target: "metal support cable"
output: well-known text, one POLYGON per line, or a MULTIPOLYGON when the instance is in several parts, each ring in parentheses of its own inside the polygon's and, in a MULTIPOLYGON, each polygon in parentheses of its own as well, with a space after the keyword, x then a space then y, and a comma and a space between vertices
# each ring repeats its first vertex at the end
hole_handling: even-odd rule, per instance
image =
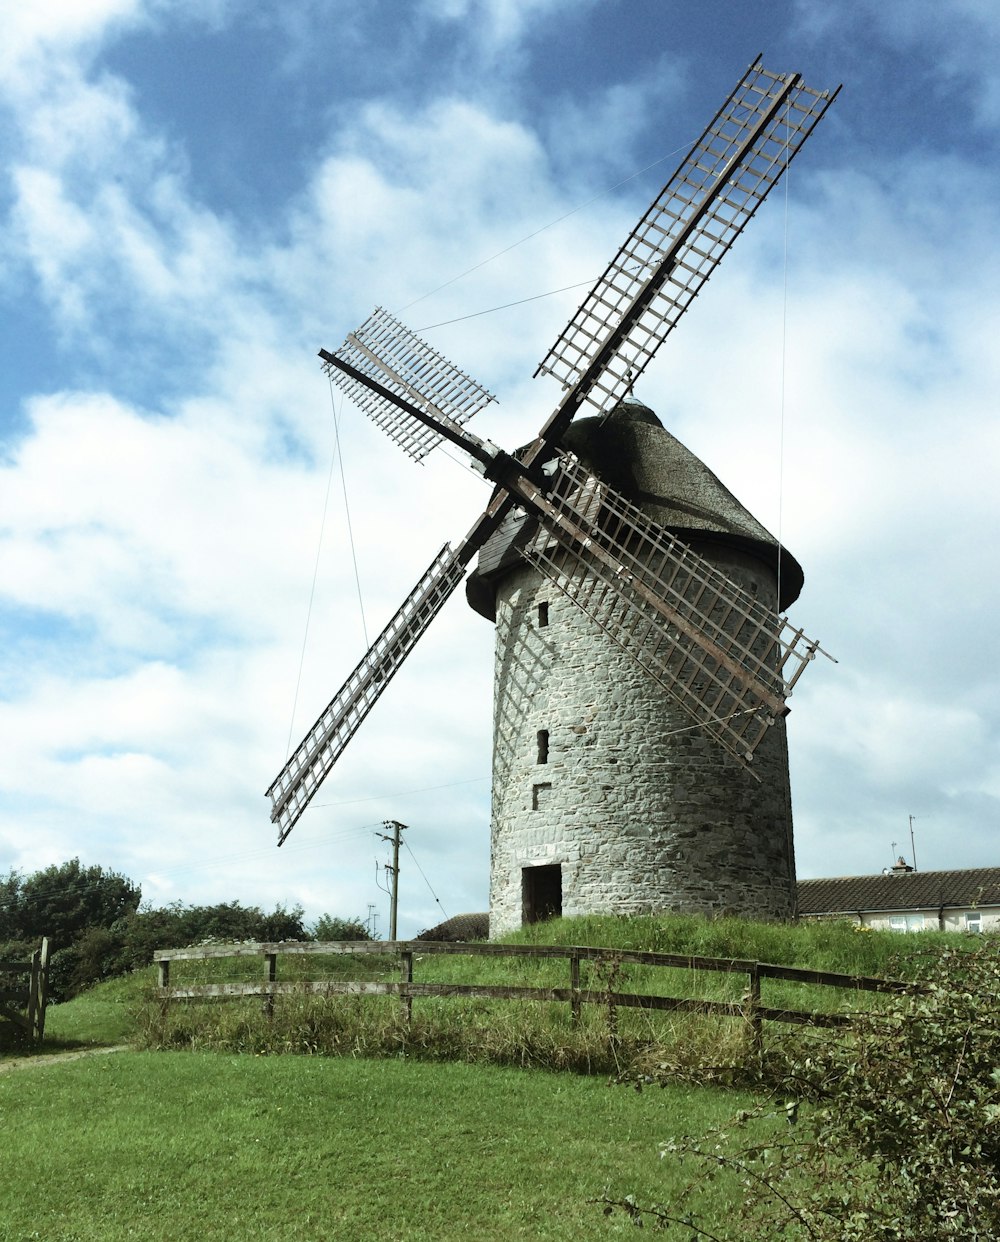
POLYGON ((361 624, 366 649, 370 648, 359 572, 347 491, 342 449, 339 436, 339 420, 334 399, 332 380, 330 384, 331 406, 333 410, 337 455, 340 465, 341 484, 347 528, 359 605, 361 624))
POLYGON ((595 202, 605 197, 686 149, 686 145, 677 148, 631 174, 615 184, 593 195, 583 202, 526 235, 416 298, 399 309, 398 313, 402 313, 414 306, 510 252, 581 211, 595 202))
POLYGON ((332 383, 330 383, 330 395, 334 429, 334 443, 327 480, 306 617, 301 647, 286 750, 286 759, 290 756, 295 725, 295 720, 318 578, 321 555, 326 527, 334 470, 339 459, 348 534, 359 601, 362 627, 366 648, 369 644, 352 528, 351 524, 339 431, 339 420, 332 383))
POLYGON ((415 866, 423 879, 436 903, 440 909, 445 918, 449 917, 436 893, 434 891, 430 883, 415 857, 411 848, 408 842, 404 840, 403 843, 415 866))
POLYGON ((783 492, 787 345, 788 295, 788 244, 789 226, 790 154, 789 103, 786 107, 786 124, 784 190, 783 251, 782 317, 779 392, 779 424, 778 447, 777 524, 776 536, 778 547, 777 570, 777 603, 780 610, 781 593, 783 536, 783 492))

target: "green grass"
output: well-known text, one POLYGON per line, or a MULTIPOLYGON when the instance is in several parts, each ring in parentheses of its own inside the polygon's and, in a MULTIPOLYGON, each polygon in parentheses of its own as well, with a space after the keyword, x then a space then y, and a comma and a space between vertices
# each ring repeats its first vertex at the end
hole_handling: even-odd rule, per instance
POLYGON ((112 1045, 127 1042, 132 1034, 135 1012, 144 983, 153 984, 155 973, 150 970, 99 984, 71 1001, 46 1007, 45 1050, 53 1051, 79 1047, 112 1045))
POLYGON ((819 921, 790 924, 730 918, 708 919, 695 916, 672 915, 624 917, 596 915, 557 919, 524 928, 504 939, 517 943, 606 945, 623 949, 752 960, 827 971, 884 976, 906 968, 906 957, 923 950, 948 946, 968 948, 971 939, 965 935, 930 932, 906 936, 885 932, 859 931, 848 921, 819 921))
MULTIPOLYGON (((114 1242, 128 1238, 175 1242, 243 1239, 348 1241, 530 1238, 557 1239, 635 1236, 624 1215, 605 1219, 595 1199, 605 1192, 662 1201, 678 1189, 685 1172, 657 1159, 657 1142, 685 1130, 696 1135, 746 1103, 745 1096, 685 1087, 636 1091, 577 1076, 409 1061, 124 1053, 0 1077, 1 1149, 8 1175, 0 1179, 0 1236, 7 1242, 114 1242)), ((735 1185, 718 1185, 705 1205, 708 1223, 718 1225, 739 1193, 735 1185)))

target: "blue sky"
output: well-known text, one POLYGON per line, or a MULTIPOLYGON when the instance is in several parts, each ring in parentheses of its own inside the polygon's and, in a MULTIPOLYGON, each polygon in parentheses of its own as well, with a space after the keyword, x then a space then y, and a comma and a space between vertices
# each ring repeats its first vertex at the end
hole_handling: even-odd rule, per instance
POLYGON ((486 904, 492 631, 456 595, 280 852, 262 793, 297 740, 443 543, 461 536, 485 499, 482 483, 444 454, 417 468, 331 392, 315 360, 382 303, 500 396, 478 429, 507 447, 528 439, 557 400, 549 381, 529 378, 583 292, 522 300, 594 279, 755 54, 842 93, 798 160, 656 360, 638 393, 803 562, 807 584, 792 617, 841 660, 812 666, 793 698, 789 729, 800 875, 876 872, 909 847, 910 814, 921 868, 996 865, 1000 778, 995 541, 1000 515, 998 176, 1000 14, 986 0, 725 3, 640 0, 284 0, 55 0, 8 14, 0 62, 0 755, 0 868, 33 869, 74 856, 128 873, 150 901, 302 902, 310 913, 385 914, 376 830, 385 817, 408 823, 399 927, 404 934, 486 904))

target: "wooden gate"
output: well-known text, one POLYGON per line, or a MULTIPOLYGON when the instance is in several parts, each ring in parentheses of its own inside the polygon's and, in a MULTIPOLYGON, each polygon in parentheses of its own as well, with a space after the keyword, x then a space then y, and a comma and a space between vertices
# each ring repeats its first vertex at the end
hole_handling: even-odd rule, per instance
POLYGON ((43 938, 39 949, 35 950, 30 961, 10 962, 0 961, 0 1019, 6 1019, 28 1033, 33 1040, 40 1043, 43 1038, 48 987, 49 943, 47 938, 43 938))

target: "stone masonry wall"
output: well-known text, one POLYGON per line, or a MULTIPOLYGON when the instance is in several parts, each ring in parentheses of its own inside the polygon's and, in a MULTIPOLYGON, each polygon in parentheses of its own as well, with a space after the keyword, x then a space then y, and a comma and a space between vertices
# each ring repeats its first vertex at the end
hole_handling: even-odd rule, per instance
MULTIPOLYGON (((664 694, 591 620, 527 564, 508 574, 498 586, 490 908, 493 937, 522 925, 522 871, 532 866, 560 865, 564 915, 604 912, 627 914, 669 911, 784 919, 795 914, 795 886, 790 797, 784 723, 776 724, 761 743, 754 764, 759 783, 671 704, 664 694)), ((763 600, 775 599, 774 576, 748 553, 713 547, 711 560, 763 600)))

